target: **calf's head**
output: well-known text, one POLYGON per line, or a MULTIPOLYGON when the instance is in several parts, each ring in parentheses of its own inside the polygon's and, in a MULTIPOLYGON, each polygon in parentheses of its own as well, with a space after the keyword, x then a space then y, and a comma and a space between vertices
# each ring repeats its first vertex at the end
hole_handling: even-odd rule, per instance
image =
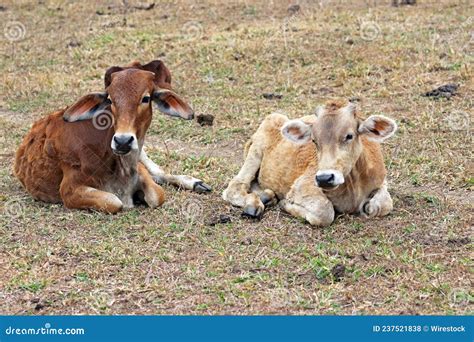
POLYGON ((361 119, 357 114, 355 105, 351 103, 330 102, 326 106, 318 108, 315 122, 309 125, 300 120, 290 120, 282 128, 282 133, 284 137, 296 143, 303 144, 313 141, 317 148, 318 160, 318 170, 315 176, 315 181, 318 186, 324 189, 334 189, 344 183, 345 179, 350 173, 362 153, 363 147, 362 139, 368 139, 377 142, 381 142, 391 136, 396 131, 397 125, 392 119, 379 115, 374 115, 365 120, 361 119))
POLYGON ((72 122, 93 119, 96 129, 109 129, 113 123, 114 134, 110 143, 113 152, 118 155, 125 155, 133 151, 137 151, 142 147, 145 134, 150 125, 152 118, 152 102, 156 102, 159 110, 169 115, 176 116, 186 119, 192 119, 194 114, 191 108, 175 93, 171 90, 171 86, 165 81, 170 81, 170 73, 161 61, 154 61, 142 66, 138 62, 126 67, 110 67, 105 74, 105 83, 106 91, 102 93, 92 93, 84 96, 64 112, 63 117, 65 121, 72 122))

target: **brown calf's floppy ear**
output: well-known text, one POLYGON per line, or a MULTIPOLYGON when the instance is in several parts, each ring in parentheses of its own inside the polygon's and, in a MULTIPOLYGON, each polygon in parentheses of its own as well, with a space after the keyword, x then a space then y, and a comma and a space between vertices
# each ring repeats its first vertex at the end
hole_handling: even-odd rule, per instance
POLYGON ((393 120, 381 115, 373 115, 361 123, 358 130, 361 135, 365 135, 368 139, 379 142, 381 142, 394 134, 397 128, 397 124, 393 120))
POLYGON ((155 75, 153 81, 155 85, 155 90, 153 95, 153 99, 157 104, 158 109, 165 114, 172 116, 179 117, 188 120, 194 119, 194 111, 183 99, 172 90, 171 85, 171 74, 169 70, 161 60, 154 60, 138 67, 140 69, 153 72, 155 75))
POLYGON ((108 100, 108 93, 91 93, 82 97, 71 106, 67 108, 63 115, 63 119, 68 122, 72 122, 85 120, 90 119, 98 112, 102 111, 107 108, 110 104, 110 100, 108 100))
POLYGON ((290 120, 281 128, 281 132, 284 137, 289 140, 296 143, 300 144, 304 144, 310 141, 312 134, 311 130, 311 126, 307 124, 300 120, 290 120))
POLYGON ((153 94, 153 99, 156 103, 159 110, 165 114, 172 116, 179 117, 188 120, 194 119, 194 112, 190 106, 182 99, 178 95, 172 91, 167 89, 156 89, 153 94))

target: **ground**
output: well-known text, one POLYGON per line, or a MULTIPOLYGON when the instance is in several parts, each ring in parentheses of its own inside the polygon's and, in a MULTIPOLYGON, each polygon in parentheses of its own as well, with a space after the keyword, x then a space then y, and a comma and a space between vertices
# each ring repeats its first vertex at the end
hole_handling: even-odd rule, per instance
POLYGON ((472 244, 473 206, 472 92, 473 88, 473 5, 468 1, 418 1, 417 6, 390 7, 390 1, 299 1, 300 8, 288 12, 289 1, 159 1, 149 10, 135 1, 76 2, 75 1, 7 1, 0 9, 3 36, 1 42, 0 163, 0 314, 472 314, 474 305, 472 244), (146 141, 150 156, 169 171, 200 177, 215 188, 211 194, 197 194, 166 187, 166 205, 156 210, 140 208, 114 215, 73 210, 32 200, 11 173, 15 150, 34 120, 70 104, 85 93, 102 90, 104 69, 136 59, 145 62, 160 57, 172 71, 174 88, 191 103, 196 112, 215 115, 214 127, 201 127, 197 123, 175 120, 156 112, 146 141), (387 217, 367 221, 355 216, 340 216, 328 229, 315 228, 274 208, 267 211, 260 222, 241 218, 241 210, 224 202, 220 195, 242 164, 242 146, 267 114, 278 111, 294 118, 313 112, 316 106, 335 98, 352 98, 366 115, 385 114, 399 123, 397 135, 384 144, 390 191, 394 199, 394 211, 387 217), (428 91, 447 83, 459 84, 458 94, 448 99, 422 96, 428 91), (214 224, 219 215, 228 215, 232 222, 214 224), (264 99, 263 93, 281 94, 282 98, 264 99))

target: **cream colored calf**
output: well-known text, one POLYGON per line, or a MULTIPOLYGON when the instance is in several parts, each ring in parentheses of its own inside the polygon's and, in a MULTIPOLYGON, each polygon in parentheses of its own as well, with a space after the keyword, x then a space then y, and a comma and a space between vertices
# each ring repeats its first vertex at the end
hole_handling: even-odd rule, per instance
POLYGON ((313 225, 326 226, 332 223, 336 212, 347 213, 359 213, 365 217, 384 216, 392 210, 392 200, 387 190, 386 173, 380 143, 394 133, 397 127, 394 121, 383 116, 372 116, 365 120, 361 119, 352 103, 342 102, 331 102, 319 108, 317 114, 290 121, 285 115, 271 114, 264 120, 245 148, 245 162, 237 176, 232 180, 223 194, 223 199, 243 209, 245 215, 260 218, 265 207, 279 201, 281 208, 294 216, 303 218, 313 225))

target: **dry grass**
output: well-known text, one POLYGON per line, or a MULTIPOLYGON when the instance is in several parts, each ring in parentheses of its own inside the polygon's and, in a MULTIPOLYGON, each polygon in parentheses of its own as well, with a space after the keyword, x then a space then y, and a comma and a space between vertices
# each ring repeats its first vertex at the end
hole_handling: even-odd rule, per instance
POLYGON ((300 1, 302 11, 290 18, 287 13, 288 1, 202 1, 198 3, 161 1, 151 11, 127 9, 118 1, 107 1, 95 6, 91 2, 51 1, 9 2, 0 14, 2 25, 19 20, 27 30, 24 38, 14 43, 2 38, 0 66, 1 70, 0 126, 2 142, 0 165, 0 205, 3 209, 0 221, 0 312, 4 314, 370 314, 468 314, 473 312, 472 272, 473 182, 472 116, 473 8, 468 1, 420 1, 416 7, 393 8, 379 0, 376 7, 364 1, 300 1), (152 157, 172 172, 192 174, 215 186, 212 195, 199 195, 167 188, 168 200, 164 207, 154 211, 141 208, 113 216, 66 209, 33 201, 21 188, 11 172, 15 148, 34 120, 71 102, 80 95, 102 89, 102 74, 109 65, 121 65, 135 58, 144 62, 160 57, 172 71, 176 88, 190 100, 197 111, 216 115, 216 125, 210 129, 156 115, 148 142, 152 157), (240 211, 224 203, 219 195, 241 165, 242 146, 264 116, 279 109, 294 118, 308 113, 324 100, 339 97, 357 97, 365 113, 383 113, 397 120, 401 130, 384 146, 395 210, 389 217, 367 221, 351 216, 339 217, 329 229, 315 229, 272 208, 259 223, 240 218, 240 211), (449 100, 433 100, 420 95, 444 83, 460 83, 459 95, 449 100), (207 223, 220 213, 230 215, 233 222, 211 226, 207 223), (264 91, 283 94, 281 101, 261 98, 264 91), (339 264, 346 269, 341 278, 332 274, 339 264))

